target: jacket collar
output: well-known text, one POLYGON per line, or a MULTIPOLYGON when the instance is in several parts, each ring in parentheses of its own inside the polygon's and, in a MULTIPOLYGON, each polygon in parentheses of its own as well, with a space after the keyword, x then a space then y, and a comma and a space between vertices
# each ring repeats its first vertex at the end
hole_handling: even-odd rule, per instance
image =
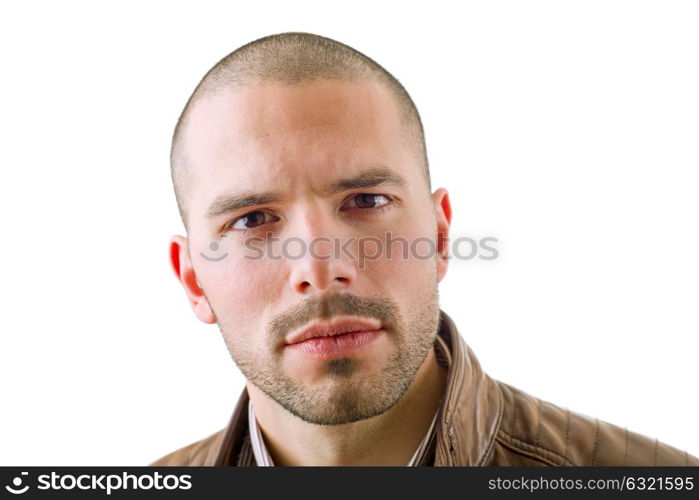
MULTIPOLYGON (((478 360, 459 334, 453 321, 447 314, 441 311, 439 329, 438 333, 447 345, 451 357, 444 399, 437 418, 436 433, 435 466, 457 466, 482 465, 491 451, 502 417, 502 397, 496 383, 482 371, 478 360)), ((248 417, 247 404, 250 397, 244 387, 228 425, 212 444, 207 455, 204 465, 213 466, 227 466, 234 464, 248 430, 248 417)))
POLYGON ((493 446, 502 417, 503 402, 497 383, 483 372, 476 357, 460 335, 452 319, 442 310, 441 314, 439 335, 444 339, 450 349, 452 358, 448 373, 445 399, 438 418, 437 439, 435 454, 435 466, 466 466, 483 465, 493 446))

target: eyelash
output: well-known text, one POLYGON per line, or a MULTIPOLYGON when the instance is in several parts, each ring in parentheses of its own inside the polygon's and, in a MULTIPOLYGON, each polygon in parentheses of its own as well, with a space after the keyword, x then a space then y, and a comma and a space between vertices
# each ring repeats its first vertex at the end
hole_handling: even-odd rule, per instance
MULTIPOLYGON (((358 207, 353 207, 349 210, 358 210, 365 213, 371 214, 371 212, 378 215, 378 213, 388 209, 397 201, 391 196, 381 193, 356 193, 350 197, 348 201, 353 199, 358 196, 365 195, 372 195, 378 197, 380 196, 386 198, 387 201, 382 205, 377 207, 368 207, 364 208, 358 207)), ((232 231, 236 222, 258 212, 264 212, 260 209, 258 209, 236 217, 224 225, 221 231, 222 234, 232 231)), ((254 231, 265 225, 263 224, 254 228, 238 229, 234 231, 254 231)))

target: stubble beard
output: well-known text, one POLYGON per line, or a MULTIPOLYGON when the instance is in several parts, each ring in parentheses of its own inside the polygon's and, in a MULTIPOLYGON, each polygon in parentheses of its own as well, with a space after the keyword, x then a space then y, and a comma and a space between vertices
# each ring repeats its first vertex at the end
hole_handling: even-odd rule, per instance
POLYGON ((247 380, 289 412, 306 422, 318 425, 341 425, 377 416, 387 411, 397 403, 409 388, 419 368, 433 346, 439 323, 439 312, 436 278, 428 297, 422 296, 409 308, 409 312, 402 318, 395 303, 383 297, 360 297, 344 293, 332 295, 322 301, 306 300, 290 311, 273 319, 268 338, 270 348, 277 335, 288 332, 291 325, 296 326, 316 317, 329 317, 334 314, 350 314, 378 318, 390 326, 387 333, 394 350, 381 372, 363 373, 357 361, 351 356, 325 361, 322 366, 325 383, 310 387, 287 376, 282 369, 281 356, 271 356, 271 348, 263 353, 252 352, 236 342, 236 328, 227 328, 218 323, 229 351, 234 361, 247 380))

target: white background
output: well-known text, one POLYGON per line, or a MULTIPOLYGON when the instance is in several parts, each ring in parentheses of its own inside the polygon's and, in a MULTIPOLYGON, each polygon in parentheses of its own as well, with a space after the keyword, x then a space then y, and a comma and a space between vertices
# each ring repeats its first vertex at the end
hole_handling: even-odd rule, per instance
POLYGON ((338 39, 376 59, 404 83, 424 117, 434 185, 449 188, 454 209, 453 234, 499 237, 500 259, 454 263, 440 289, 442 308, 452 316, 488 374, 551 402, 651 436, 699 456, 698 350, 699 248, 697 170, 699 163, 699 8, 695 2, 637 1, 561 2, 304 2, 4 3, 0 15, 1 77, 0 81, 2 313, 0 319, 0 465, 143 465, 225 426, 244 382, 215 327, 197 321, 168 265, 168 239, 182 230, 169 178, 168 149, 174 122, 198 80, 219 58, 248 41, 280 31, 308 31, 338 39))

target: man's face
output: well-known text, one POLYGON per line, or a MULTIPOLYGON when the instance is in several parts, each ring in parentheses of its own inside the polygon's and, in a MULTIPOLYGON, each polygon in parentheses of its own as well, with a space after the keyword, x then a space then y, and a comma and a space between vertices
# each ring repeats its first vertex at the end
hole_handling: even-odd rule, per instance
POLYGON ((194 106, 183 137, 194 180, 189 201, 189 239, 173 237, 171 251, 174 267, 200 320, 218 323, 231 355, 247 380, 297 417, 316 424, 342 424, 378 415, 393 406, 407 389, 433 343, 438 324, 437 284, 446 271, 445 242, 450 216, 448 196, 443 189, 430 195, 420 158, 401 119, 401 111, 389 90, 380 83, 319 80, 298 85, 264 84, 236 89, 205 98, 194 106), (329 338, 297 342, 299 333, 314 325, 311 335, 335 335, 329 338), (356 332, 336 335, 338 330, 356 332))

